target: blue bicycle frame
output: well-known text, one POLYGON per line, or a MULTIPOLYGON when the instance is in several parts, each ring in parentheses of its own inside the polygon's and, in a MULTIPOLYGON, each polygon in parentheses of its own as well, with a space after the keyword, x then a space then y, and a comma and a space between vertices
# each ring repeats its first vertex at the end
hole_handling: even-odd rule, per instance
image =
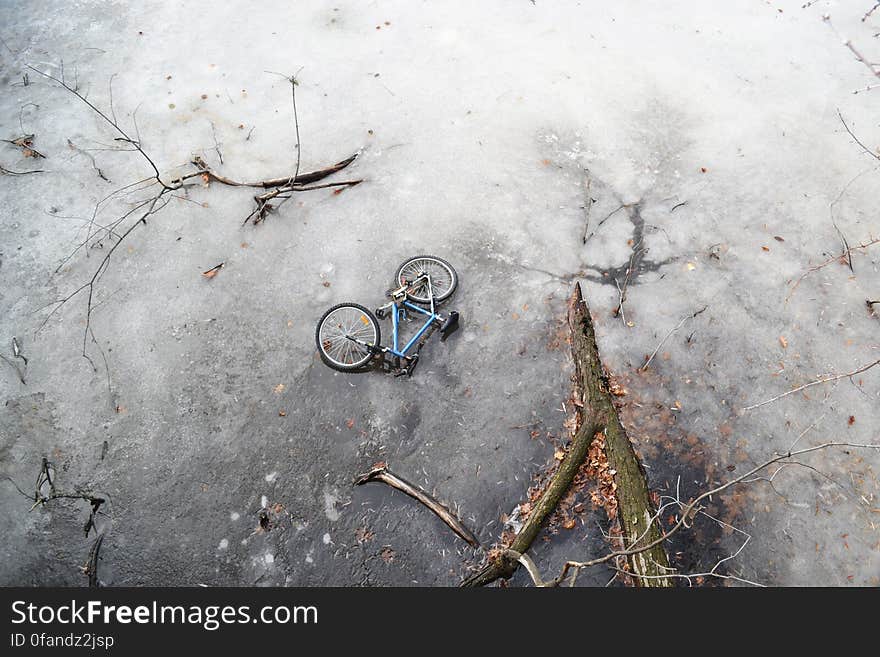
POLYGON ((392 347, 388 350, 395 355, 401 357, 406 357, 407 352, 411 349, 430 327, 439 317, 433 310, 433 303, 430 311, 404 300, 402 304, 395 306, 392 315, 393 330, 392 337, 392 347), (407 309, 418 312, 423 315, 427 316, 426 322, 401 350, 399 345, 399 327, 400 319, 406 316, 407 309))

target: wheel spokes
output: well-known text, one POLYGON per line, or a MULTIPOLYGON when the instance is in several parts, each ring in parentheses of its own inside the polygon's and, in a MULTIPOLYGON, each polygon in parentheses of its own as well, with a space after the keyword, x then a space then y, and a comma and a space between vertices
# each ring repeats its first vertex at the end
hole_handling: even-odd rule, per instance
POLYGON ((326 317, 322 325, 320 333, 320 343, 326 356, 338 364, 345 366, 355 365, 363 361, 370 353, 370 349, 359 341, 369 344, 375 344, 377 338, 375 328, 364 312, 352 306, 338 309, 326 317))
MULTIPOLYGON (((414 280, 423 274, 429 274, 431 281, 431 287, 435 297, 442 296, 451 286, 452 282, 450 273, 442 264, 432 259, 420 258, 412 261, 405 266, 400 274, 407 280, 414 280)), ((421 299, 429 299, 431 294, 426 280, 411 289, 411 295, 421 299)))

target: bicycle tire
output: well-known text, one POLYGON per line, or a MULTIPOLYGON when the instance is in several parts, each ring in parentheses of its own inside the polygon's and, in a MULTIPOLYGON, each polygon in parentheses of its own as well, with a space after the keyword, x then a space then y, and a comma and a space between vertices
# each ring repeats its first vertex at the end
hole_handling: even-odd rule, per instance
POLYGON ((345 372, 356 371, 368 364, 374 355, 373 351, 347 339, 346 334, 356 337, 377 347, 381 344, 381 331, 378 321, 372 312, 360 304, 347 302, 335 305, 324 313, 317 324, 315 333, 316 345, 323 362, 334 370, 345 372), (335 327, 327 321, 331 318, 338 323, 335 327), (354 311, 345 315, 343 310, 354 311))
MULTIPOLYGON (((428 272, 431 276, 435 303, 443 301, 451 297, 457 287, 458 281, 458 275, 454 268, 444 259, 431 255, 416 255, 403 262, 398 268, 395 276, 398 286, 406 285, 407 273, 412 279, 426 269, 433 270, 428 272)), ((423 284, 408 294, 409 298, 420 304, 429 304, 431 300, 427 292, 427 286, 423 284)))

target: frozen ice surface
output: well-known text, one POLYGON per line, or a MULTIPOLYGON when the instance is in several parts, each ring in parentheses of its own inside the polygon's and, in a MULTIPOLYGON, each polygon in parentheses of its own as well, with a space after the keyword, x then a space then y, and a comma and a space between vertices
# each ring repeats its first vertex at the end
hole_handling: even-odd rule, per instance
MULTIPOLYGON (((34 480, 44 454, 56 465, 59 485, 103 491, 112 521, 102 552, 102 578, 109 584, 454 584, 473 554, 424 508, 378 484, 352 488, 352 478, 378 459, 451 504, 487 545, 499 537, 502 516, 523 500, 531 478, 554 458, 546 433, 562 437, 570 370, 565 346, 552 341, 573 279, 584 282, 607 367, 628 387, 624 413, 655 490, 689 497, 783 450, 830 440, 876 442, 880 367, 744 413, 740 409, 831 372, 849 372, 880 357, 880 320, 866 312, 865 299, 880 299, 879 247, 853 255, 855 274, 836 262, 791 285, 805 270, 841 252, 831 215, 852 246, 877 235, 877 164, 842 129, 838 108, 869 149, 880 143, 875 92, 851 93, 877 80, 840 42, 843 33, 878 60, 877 18, 859 22, 868 2, 664 3, 611 2, 410 2, 213 3, 4 3, 0 11, 0 138, 32 133, 46 160, 25 159, 13 145, 0 143, 0 165, 18 172, 37 165, 45 174, 0 176, 0 348, 9 358, 14 334, 29 360, 24 387, 8 364, 0 362, 0 469, 22 485, 34 480), (195 153, 230 177, 254 179, 290 174, 296 161, 289 85, 273 72, 297 73, 303 171, 323 167, 361 150, 359 160, 336 178, 363 177, 367 182, 336 196, 326 189, 299 195, 258 227, 241 225, 253 202, 246 189, 195 187, 131 234, 100 281, 92 325, 109 362, 111 393, 99 353, 90 345, 97 372, 81 357, 85 300, 71 301, 35 335, 49 304, 88 280, 103 253, 98 248, 53 271, 83 237, 83 224, 102 195, 152 172, 133 154, 91 150, 106 183, 76 147, 102 149, 116 136, 93 112, 24 65, 59 75, 60 61, 93 103, 108 109, 110 78, 118 121, 138 136, 165 176, 180 172, 195 153), (432 340, 413 379, 336 374, 315 359, 315 321, 330 304, 350 299, 377 306, 399 261, 422 251, 448 258, 460 272, 461 330, 444 345, 432 340), (645 247, 628 287, 623 320, 611 316, 634 246, 645 247), (669 337, 645 375, 636 371, 672 327, 705 304, 709 309, 669 337), (257 513, 277 502, 289 521, 262 528, 257 513), (586 171, 591 178, 591 239, 583 245, 586 171), (222 261, 227 265, 210 281, 199 274, 222 261), (230 537, 217 571, 216 545, 230 537)), ((767 584, 876 584, 880 570, 877 454, 840 450, 817 453, 773 477, 714 500, 707 512, 751 535, 751 543, 722 571, 767 584)), ((3 584, 76 584, 91 540, 82 538, 83 505, 57 504, 34 513, 10 484, 0 487, 3 584)), ((605 550, 601 515, 589 511, 578 526, 535 544, 542 572, 605 550)), ((682 570, 703 570, 741 545, 745 535, 703 520, 675 545, 682 570)), ((580 581, 605 585, 612 573, 596 568, 580 581)))

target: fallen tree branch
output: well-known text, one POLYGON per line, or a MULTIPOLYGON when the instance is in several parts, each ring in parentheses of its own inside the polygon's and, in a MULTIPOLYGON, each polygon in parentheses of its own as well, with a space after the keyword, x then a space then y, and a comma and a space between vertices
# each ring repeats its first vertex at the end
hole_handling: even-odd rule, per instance
MULTIPOLYGON (((140 180, 123 186, 106 195, 96 204, 86 232, 86 238, 58 266, 56 273, 81 249, 88 255, 90 248, 102 247, 106 239, 114 240, 111 247, 104 252, 98 265, 89 280, 66 296, 44 306, 51 309, 38 328, 38 333, 52 316, 69 301, 81 294, 87 297, 81 354, 97 373, 97 367, 88 353, 89 337, 100 348, 94 336, 91 323, 97 283, 110 266, 111 259, 120 246, 139 225, 146 225, 148 218, 162 211, 173 198, 180 198, 174 192, 195 183, 195 177, 208 184, 211 180, 231 186, 257 187, 272 190, 255 198, 255 208, 245 220, 261 221, 271 211, 278 208, 268 202, 278 196, 283 202, 295 192, 321 188, 325 185, 306 187, 346 167, 356 159, 357 153, 329 167, 300 175, 299 125, 296 110, 295 88, 297 83, 293 76, 286 78, 291 82, 297 140, 296 171, 289 176, 250 183, 242 183, 213 172, 198 156, 191 161, 198 169, 166 182, 155 162, 144 148, 134 114, 133 119, 136 138, 132 137, 118 122, 113 104, 111 77, 109 112, 104 112, 65 79, 62 66, 60 77, 29 66, 31 70, 52 81, 71 94, 93 111, 119 135, 114 139, 131 147, 122 150, 137 152, 151 168, 152 174, 140 180), (129 209, 106 226, 97 222, 98 215, 109 203, 118 201, 122 194, 143 193, 148 191, 150 195, 135 201, 129 209)), ((351 187, 362 181, 335 182, 334 186, 351 187)), ((0 168, 4 174, 22 175, 39 171, 15 172, 0 168)), ((92 164, 101 177, 105 178, 92 157, 92 164)), ((69 141, 70 147, 79 153, 83 151, 69 141)), ((106 364, 106 357, 102 350, 101 354, 106 364)), ((219 155, 219 145, 215 143, 219 155)))
POLYGON ((280 178, 273 178, 261 181, 241 182, 221 175, 212 170, 199 156, 195 157, 192 162, 200 171, 188 174, 171 182, 179 183, 191 178, 204 174, 214 181, 230 186, 262 188, 266 189, 285 186, 304 185, 319 181, 345 168, 356 160, 360 153, 356 153, 335 164, 320 170, 299 174, 293 178, 289 176, 280 178))
MULTIPOLYGON (((500 578, 509 578, 521 562, 515 555, 524 555, 538 535, 543 523, 553 512, 570 487, 582 465, 597 434, 604 434, 605 450, 617 489, 619 515, 625 547, 635 550, 626 554, 633 572, 649 575, 662 575, 668 567, 668 560, 662 546, 655 541, 659 535, 644 475, 614 406, 608 380, 600 359, 589 309, 581 293, 580 285, 576 284, 570 301, 568 319, 572 337, 572 353, 576 368, 577 394, 583 405, 580 415, 580 425, 559 467, 511 544, 479 571, 462 582, 462 587, 484 586, 500 578), (640 547, 647 540, 649 545, 640 547)), ((669 586, 669 580, 660 578, 640 581, 644 585, 669 586)))
POLYGON ((871 449, 880 449, 880 444, 861 444, 831 441, 819 445, 777 455, 736 478, 702 493, 684 507, 681 514, 670 529, 650 543, 636 548, 611 552, 601 557, 584 562, 570 561, 565 563, 559 576, 548 585, 553 586, 563 582, 571 569, 581 569, 603 564, 623 556, 628 557, 639 552, 643 552, 665 541, 684 527, 690 527, 690 522, 696 514, 702 512, 701 502, 730 488, 743 483, 747 483, 750 478, 772 465, 779 462, 788 463, 793 457, 834 447, 845 447, 871 449))
POLYGON ((409 482, 390 471, 384 462, 379 462, 373 466, 371 470, 357 477, 354 483, 358 486, 371 482, 381 482, 404 493, 424 505, 436 515, 461 538, 474 548, 480 548, 480 543, 476 536, 446 507, 421 488, 409 482))
POLYGON ((797 387, 793 389, 769 399, 746 407, 742 409, 743 412, 755 409, 783 398, 813 386, 831 382, 845 378, 849 378, 868 370, 880 364, 880 359, 873 362, 848 373, 831 375, 826 377, 821 377, 814 381, 797 387))

